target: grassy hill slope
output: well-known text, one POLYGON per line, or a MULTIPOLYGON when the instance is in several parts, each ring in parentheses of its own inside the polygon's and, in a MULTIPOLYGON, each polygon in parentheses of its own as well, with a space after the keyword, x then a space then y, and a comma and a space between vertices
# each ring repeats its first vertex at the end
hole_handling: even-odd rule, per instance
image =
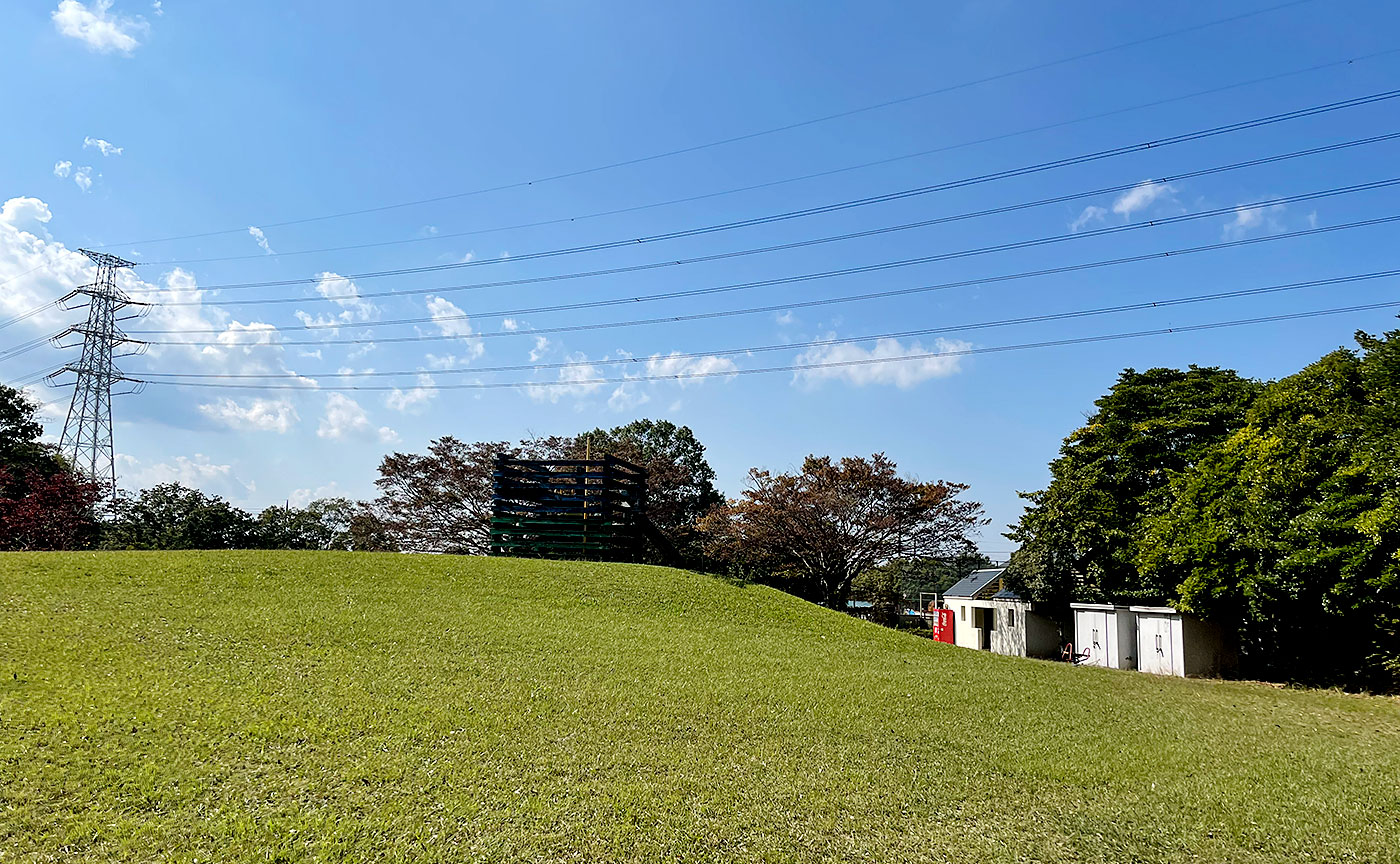
POLYGON ((115 553, 0 555, 0 860, 444 860, 873 861, 1400 860, 1400 705, 1397 701, 1236 683, 1178 680, 990 656, 878 628, 771 591, 656 567, 330 553, 115 553))

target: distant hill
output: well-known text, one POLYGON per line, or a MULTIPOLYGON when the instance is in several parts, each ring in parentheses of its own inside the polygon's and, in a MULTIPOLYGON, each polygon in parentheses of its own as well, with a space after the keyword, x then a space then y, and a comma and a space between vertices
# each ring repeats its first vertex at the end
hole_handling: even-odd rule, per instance
POLYGON ((992 656, 869 625, 763 587, 745 587, 688 572, 645 566, 339 553, 215 553, 0 554, 0 860, 419 861, 1178 861, 1396 860, 1400 842, 1400 702, 1218 681, 1190 681, 992 656))

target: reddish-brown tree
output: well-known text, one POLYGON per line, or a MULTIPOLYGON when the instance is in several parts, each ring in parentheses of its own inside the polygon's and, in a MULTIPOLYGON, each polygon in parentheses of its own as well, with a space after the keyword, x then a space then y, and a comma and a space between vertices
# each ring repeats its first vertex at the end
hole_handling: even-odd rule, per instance
POLYGON ((0 467, 0 511, 0 550, 59 550, 83 548, 91 544, 98 530, 93 506, 100 496, 100 486, 77 477, 65 468, 52 473, 26 472, 19 475, 0 467))
POLYGON ((809 456, 797 473, 776 474, 758 469, 751 470, 742 496, 715 510, 701 522, 710 555, 734 565, 774 572, 796 582, 800 593, 833 608, 845 609, 853 578, 868 568, 899 557, 941 557, 968 553, 974 548, 970 538, 986 522, 980 503, 960 499, 967 485, 947 482, 921 482, 899 476, 895 464, 881 453, 868 458, 848 457, 835 462, 829 457, 809 456))

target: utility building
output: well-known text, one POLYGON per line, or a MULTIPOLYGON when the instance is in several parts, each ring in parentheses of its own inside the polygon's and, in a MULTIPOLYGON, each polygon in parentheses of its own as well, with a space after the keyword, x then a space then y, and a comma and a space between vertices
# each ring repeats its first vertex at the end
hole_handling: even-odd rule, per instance
POLYGON ((991 568, 976 571, 944 592, 944 603, 954 614, 954 642, 959 646, 1014 656, 1055 657, 1059 646, 1058 629, 1054 622, 1036 613, 1029 602, 1024 600, 1005 586, 1002 578, 1005 568, 991 568))

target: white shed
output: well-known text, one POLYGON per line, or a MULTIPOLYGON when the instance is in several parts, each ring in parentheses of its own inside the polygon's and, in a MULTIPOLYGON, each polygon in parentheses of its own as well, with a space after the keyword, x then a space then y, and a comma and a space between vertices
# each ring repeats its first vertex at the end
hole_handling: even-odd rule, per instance
POLYGON ((944 602, 954 613, 954 642, 960 646, 1014 656, 1056 657, 1059 645, 1058 629, 1054 622, 1038 614, 1032 605, 1005 587, 1001 577, 1005 568, 989 568, 974 572, 948 589, 944 595, 944 602))
POLYGON ((1072 603, 1071 607, 1074 618, 1074 636, 1073 649, 1077 654, 1086 655, 1085 664, 1118 669, 1134 669, 1137 663, 1136 617, 1129 607, 1108 604, 1072 603))
POLYGON ((1138 669, 1145 672, 1182 677, 1217 675, 1234 667, 1235 655, 1229 650, 1221 628, 1170 607, 1130 606, 1136 620, 1138 669))

